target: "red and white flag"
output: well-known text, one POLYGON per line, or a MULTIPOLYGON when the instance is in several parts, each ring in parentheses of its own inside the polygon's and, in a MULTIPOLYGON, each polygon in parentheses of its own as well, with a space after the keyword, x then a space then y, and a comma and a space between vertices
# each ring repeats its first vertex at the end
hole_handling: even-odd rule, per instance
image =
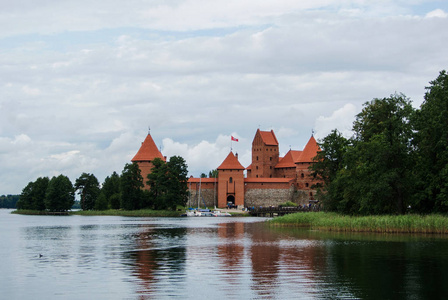
POLYGON ((235 141, 238 142, 238 139, 233 137, 232 135, 231 137, 231 141, 235 141))

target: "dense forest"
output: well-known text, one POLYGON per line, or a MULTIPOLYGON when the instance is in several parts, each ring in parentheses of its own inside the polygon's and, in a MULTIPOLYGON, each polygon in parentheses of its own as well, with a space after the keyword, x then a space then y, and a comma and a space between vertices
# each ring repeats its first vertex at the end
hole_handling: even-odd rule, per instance
POLYGON ((1 195, 0 198, 0 208, 16 208, 16 203, 17 203, 19 199, 19 195, 1 195))
POLYGON ((154 160, 152 173, 145 179, 147 184, 151 187, 150 190, 142 189, 144 185, 144 179, 139 168, 136 163, 126 164, 120 176, 115 172, 108 176, 101 185, 95 175, 83 172, 74 184, 63 174, 53 178, 41 177, 30 183, 23 189, 17 204, 18 210, 31 210, 60 212, 70 210, 75 202, 75 192, 79 195, 80 199, 79 203, 82 210, 100 210, 113 209, 136 210, 146 208, 159 210, 166 209, 174 210, 179 205, 185 205, 188 196, 187 191, 187 166, 184 159, 178 156, 172 156, 168 162, 158 159, 154 160))
POLYGON ((410 212, 417 213, 448 213, 448 74, 442 70, 439 75, 426 89, 424 100, 419 109, 413 108, 410 100, 403 94, 394 94, 387 98, 377 99, 365 103, 361 112, 357 115, 353 125, 353 137, 345 138, 340 132, 334 130, 319 142, 321 150, 315 158, 316 163, 312 167, 312 174, 323 183, 315 185, 325 210, 349 214, 402 214, 410 212))

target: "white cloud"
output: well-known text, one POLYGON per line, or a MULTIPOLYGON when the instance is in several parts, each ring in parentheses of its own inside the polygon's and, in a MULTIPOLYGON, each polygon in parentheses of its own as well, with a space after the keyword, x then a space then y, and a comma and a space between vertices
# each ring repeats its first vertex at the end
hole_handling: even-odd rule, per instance
POLYGON ((353 123, 355 119, 355 115, 359 112, 357 107, 351 103, 346 103, 343 107, 336 110, 328 117, 323 116, 319 116, 316 120, 316 126, 315 124, 316 132, 316 138, 323 138, 329 134, 332 130, 336 129, 343 134, 346 138, 352 136, 352 129, 353 123))
POLYGON ((292 1, 166 1, 128 1, 125 7, 120 1, 49 1, 39 2, 27 1, 6 1, 0 13, 0 95, 0 166, 0 193, 18 193, 28 181, 60 172, 74 180, 83 172, 94 173, 101 181, 115 170, 119 173, 136 153, 150 125, 152 135, 167 156, 180 155, 186 159, 191 173, 196 176, 219 166, 230 150, 230 134, 238 137, 240 141, 231 145, 245 167, 250 163, 251 142, 257 129, 274 130, 279 140, 281 153, 285 153, 291 148, 299 150, 306 144, 314 127, 317 136, 322 137, 332 129, 350 130, 354 115, 363 103, 377 97, 386 97, 395 92, 403 92, 418 105, 422 102, 425 87, 447 66, 448 24, 444 6, 430 12, 414 12, 415 7, 405 1, 292 1))
POLYGON ((435 18, 433 17, 440 18, 446 18, 448 17, 448 13, 447 13, 441 9, 437 9, 430 12, 429 12, 424 16, 427 18, 435 18))

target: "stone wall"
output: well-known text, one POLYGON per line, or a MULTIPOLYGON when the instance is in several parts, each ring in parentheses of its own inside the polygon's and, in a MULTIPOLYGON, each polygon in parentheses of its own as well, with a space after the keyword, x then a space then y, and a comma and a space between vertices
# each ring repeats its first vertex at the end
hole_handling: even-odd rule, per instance
POLYGON ((245 195, 245 207, 273 206, 277 206, 288 201, 291 201, 292 197, 291 189, 247 189, 245 195))
POLYGON ((245 195, 245 207, 256 207, 277 206, 286 202, 290 201, 298 205, 308 205, 310 199, 308 191, 295 190, 292 186, 290 189, 247 189, 245 195))
MULTIPOLYGON (((203 198, 204 199, 200 199, 199 205, 202 209, 204 206, 204 200, 207 208, 213 209, 215 205, 216 205, 217 205, 217 198, 217 193, 216 193, 214 198, 214 190, 212 189, 203 189, 205 188, 201 189, 201 198, 203 198), (215 200, 214 199, 216 196, 216 200, 215 200), (214 201, 216 201, 216 203, 216 204, 215 204, 214 201)), ((187 206, 196 207, 198 206, 198 196, 199 191, 197 190, 191 189, 190 192, 190 197, 189 201, 190 203, 187 202, 187 206)))

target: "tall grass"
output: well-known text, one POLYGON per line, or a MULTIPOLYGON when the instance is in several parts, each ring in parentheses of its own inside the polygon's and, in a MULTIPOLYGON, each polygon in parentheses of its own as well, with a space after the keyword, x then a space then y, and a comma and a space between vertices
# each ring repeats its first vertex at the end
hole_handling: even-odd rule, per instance
POLYGON ((389 215, 379 216, 354 216, 342 215, 334 213, 318 212, 308 212, 306 213, 299 213, 287 215, 273 219, 269 222, 274 225, 284 225, 303 226, 321 230, 338 231, 367 232, 392 233, 429 233, 448 234, 448 217, 441 215, 405 215, 393 216, 389 215))

